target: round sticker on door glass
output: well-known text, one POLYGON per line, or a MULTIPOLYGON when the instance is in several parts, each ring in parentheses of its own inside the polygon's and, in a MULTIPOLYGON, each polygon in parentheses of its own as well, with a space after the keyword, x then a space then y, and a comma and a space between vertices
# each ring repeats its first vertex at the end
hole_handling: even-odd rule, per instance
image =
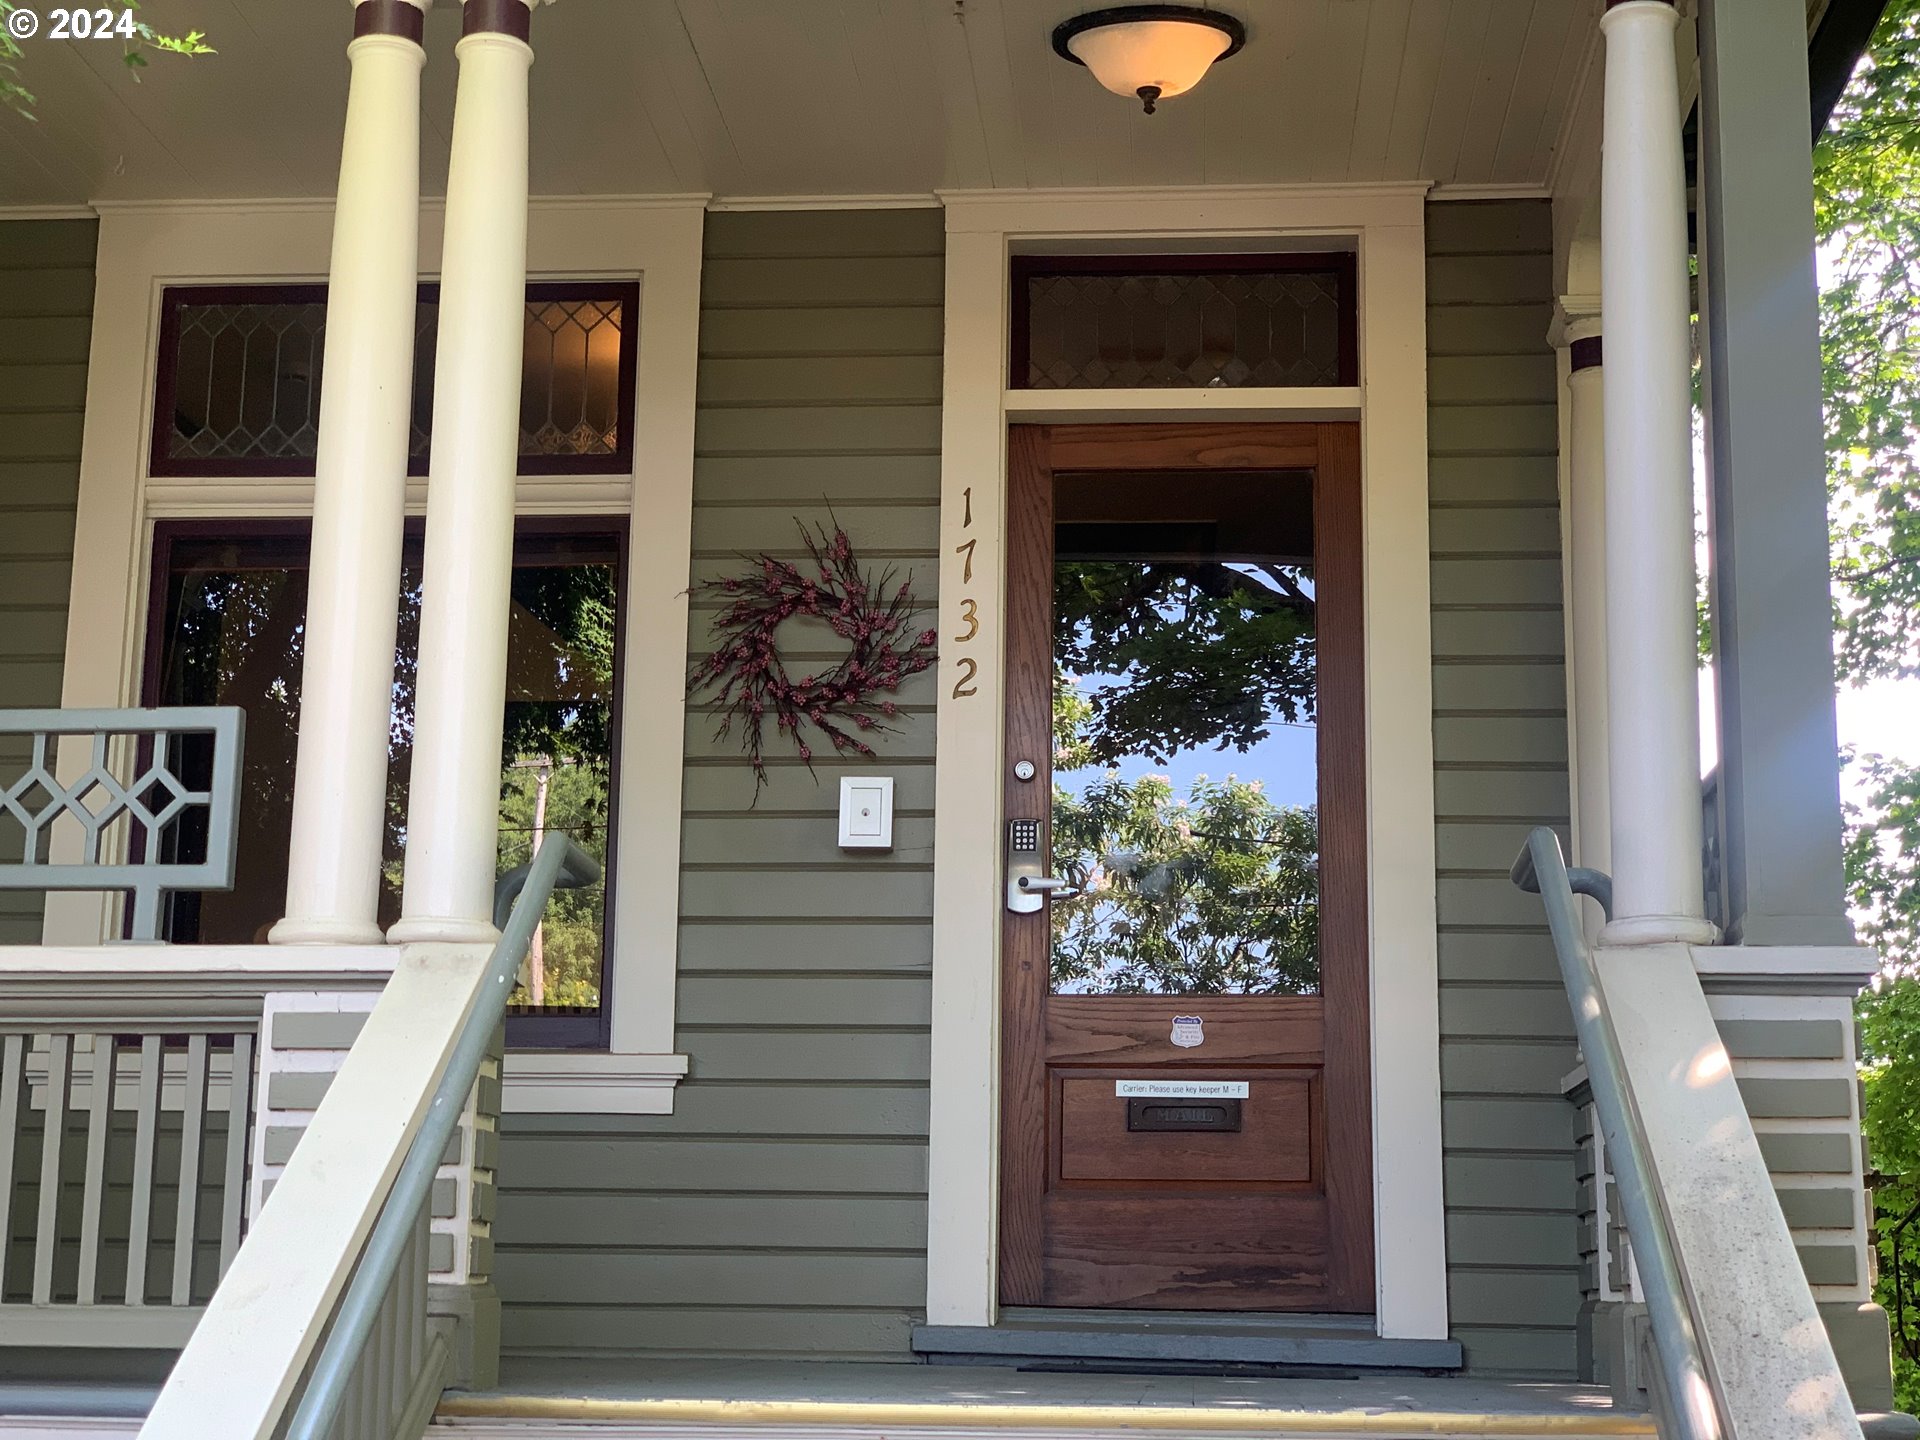
POLYGON ((1203 1021, 1201 1017, 1175 1015, 1172 1020, 1170 1039, 1174 1047, 1191 1048, 1200 1046, 1204 1040, 1203 1021))

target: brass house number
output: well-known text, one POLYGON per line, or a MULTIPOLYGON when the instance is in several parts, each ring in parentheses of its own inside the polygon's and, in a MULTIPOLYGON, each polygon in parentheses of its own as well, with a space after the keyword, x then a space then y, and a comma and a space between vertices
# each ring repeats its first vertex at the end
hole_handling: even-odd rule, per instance
MULTIPOLYGON (((957 659, 958 674, 952 689, 952 698, 957 699, 978 695, 978 686, 974 683, 978 674, 978 664, 972 657, 962 656, 957 659)), ((967 625, 966 631, 953 637, 954 642, 960 644, 971 643, 979 633, 978 602, 975 598, 963 596, 960 601, 963 622, 967 625)), ((973 558, 977 538, 969 538, 955 547, 955 553, 963 557, 963 584, 971 585, 973 578, 973 558)), ((963 530, 972 526, 971 500, 971 486, 963 491, 963 530)))

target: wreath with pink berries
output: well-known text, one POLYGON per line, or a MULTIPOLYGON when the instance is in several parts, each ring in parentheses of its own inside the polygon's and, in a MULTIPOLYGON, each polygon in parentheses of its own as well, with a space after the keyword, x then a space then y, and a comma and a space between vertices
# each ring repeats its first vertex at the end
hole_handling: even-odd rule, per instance
POLYGON ((893 731, 900 710, 892 696, 906 678, 935 664, 937 631, 911 628, 919 610, 910 582, 891 567, 870 577, 838 522, 809 526, 795 520, 808 559, 788 560, 766 553, 742 558, 752 567, 742 574, 698 582, 691 593, 724 601, 711 625, 716 647, 691 667, 688 690, 720 708, 716 736, 725 739, 738 728, 745 754, 755 773, 755 801, 767 782, 767 726, 790 738, 810 771, 821 738, 836 756, 874 757, 875 751, 865 736, 893 731), (847 653, 827 671, 793 676, 777 645, 780 627, 795 616, 819 619, 847 646, 847 653), (802 733, 817 732, 813 744, 802 733))

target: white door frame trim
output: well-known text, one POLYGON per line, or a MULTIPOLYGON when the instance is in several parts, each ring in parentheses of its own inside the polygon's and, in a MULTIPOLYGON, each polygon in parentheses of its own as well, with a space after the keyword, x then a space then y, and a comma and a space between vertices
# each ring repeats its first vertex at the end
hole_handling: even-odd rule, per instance
MULTIPOLYGON (((687 1067, 674 1042, 685 664, 700 280, 706 196, 533 199, 529 213, 529 271, 538 278, 638 278, 642 288, 636 373, 634 472, 606 477, 521 477, 517 513, 630 514, 623 688, 637 702, 622 706, 621 842, 614 881, 619 897, 610 961, 612 1014, 609 1053, 573 1053, 529 1065, 507 1059, 505 1108, 596 1113, 671 1113, 673 1088, 687 1067)), ((310 514, 312 480, 155 478, 147 474, 161 291, 168 284, 265 282, 326 279, 332 227, 332 201, 232 201, 102 204, 62 703, 68 707, 137 704, 154 521, 159 517, 310 514)), ((98 895, 49 895, 43 941, 50 946, 98 944, 113 908, 98 895)), ((445 209, 436 199, 421 205, 420 250, 423 279, 437 272, 445 209)), ((425 508, 426 482, 417 478, 407 487, 410 514, 425 508)))
POLYGON ((999 971, 1004 678, 1006 426, 1022 418, 1165 419, 1174 407, 1197 418, 1284 419, 1357 414, 1362 426, 1366 623, 1368 836, 1377 1332, 1389 1338, 1444 1338, 1448 1332, 1442 1164, 1428 544, 1424 185, 948 193, 943 397, 940 612, 943 651, 938 702, 929 1166, 928 1323, 989 1326, 998 1314, 999 971), (1043 406, 1006 390, 1010 254, 1023 250, 1314 248, 1356 249, 1360 292, 1361 391, 1292 392, 1292 400, 1225 396, 1221 405, 1137 390, 1132 415, 1113 393, 1049 393, 1043 406), (977 694, 954 697, 961 660, 975 661, 977 694), (963 599, 977 606, 979 632, 964 647, 954 639, 968 629, 963 599))

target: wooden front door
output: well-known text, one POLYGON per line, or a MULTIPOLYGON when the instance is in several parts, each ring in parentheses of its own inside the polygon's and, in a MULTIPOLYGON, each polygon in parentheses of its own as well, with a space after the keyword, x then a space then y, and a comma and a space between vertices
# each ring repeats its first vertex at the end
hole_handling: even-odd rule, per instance
POLYGON ((1373 1303, 1365 857, 1360 506, 1357 426, 1348 424, 1015 426, 1011 433, 1008 537, 1007 886, 1004 902, 1001 1300, 1008 1305, 1365 1312, 1373 1303))

